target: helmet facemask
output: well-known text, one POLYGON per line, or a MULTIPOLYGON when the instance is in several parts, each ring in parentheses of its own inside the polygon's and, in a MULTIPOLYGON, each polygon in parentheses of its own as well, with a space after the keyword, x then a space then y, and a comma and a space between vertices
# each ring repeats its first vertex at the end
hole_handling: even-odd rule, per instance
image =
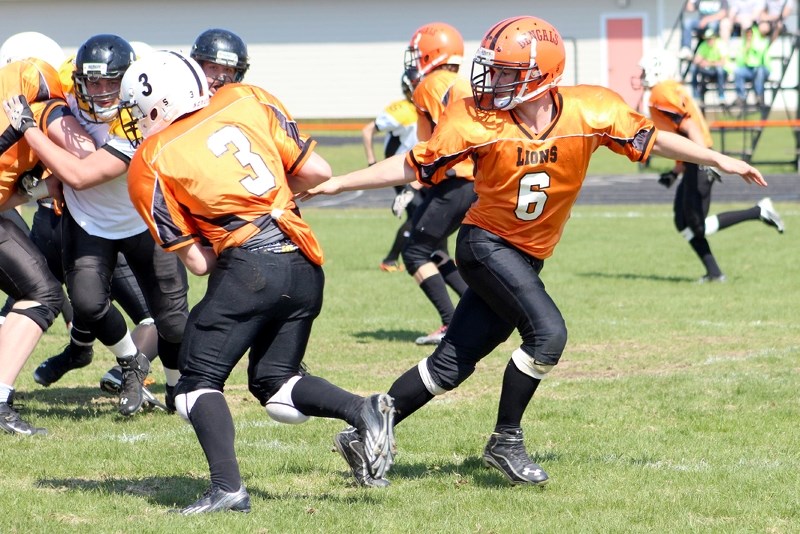
POLYGON ((134 98, 130 100, 120 101, 117 112, 121 128, 128 140, 135 149, 142 142, 143 137, 138 127, 138 122, 145 117, 142 110, 138 105, 134 98))
POLYGON ((401 78, 401 87, 404 95, 409 102, 413 102, 413 94, 421 78, 418 71, 415 67, 409 67, 404 72, 401 78))
POLYGON ((556 86, 559 80, 554 80, 550 83, 545 83, 546 76, 542 74, 533 57, 530 64, 502 65, 495 63, 493 51, 480 48, 474 58, 471 77, 474 99, 479 110, 509 110, 526 101, 538 99, 550 89, 556 86))
POLYGON ((116 73, 112 75, 107 75, 107 65, 103 63, 84 63, 82 74, 76 71, 73 75, 74 89, 79 105, 81 115, 87 120, 94 123, 108 123, 117 116, 117 104, 119 85, 123 73, 116 73), (92 93, 90 87, 102 79, 113 80, 117 82, 103 92, 92 93))

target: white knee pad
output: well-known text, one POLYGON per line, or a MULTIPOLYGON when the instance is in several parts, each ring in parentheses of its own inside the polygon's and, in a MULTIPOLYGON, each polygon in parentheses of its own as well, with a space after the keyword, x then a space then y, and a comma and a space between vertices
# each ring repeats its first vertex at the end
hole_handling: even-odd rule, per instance
POLYGON ((207 388, 203 388, 191 392, 187 394, 179 394, 175 396, 175 405, 176 411, 182 418, 188 422, 190 422, 189 415, 193 406, 201 395, 215 393, 222 395, 220 391, 207 388))
POLYGON ((270 418, 278 422, 288 424, 300 424, 308 421, 310 417, 297 410, 292 402, 291 392, 296 382, 300 380, 302 376, 293 376, 279 388, 279 389, 267 402, 265 406, 266 412, 270 418))
POLYGON ((537 379, 542 379, 553 369, 554 365, 541 363, 537 361, 526 353, 520 348, 513 351, 511 358, 517 368, 523 373, 537 379))
POLYGON ((433 395, 440 395, 446 393, 446 390, 438 385, 433 379, 428 369, 427 362, 428 357, 419 362, 417 367, 421 378, 427 390, 433 395))
POLYGON ((706 217, 704 227, 705 225, 705 237, 712 235, 718 231, 719 231, 719 220, 716 214, 706 217))

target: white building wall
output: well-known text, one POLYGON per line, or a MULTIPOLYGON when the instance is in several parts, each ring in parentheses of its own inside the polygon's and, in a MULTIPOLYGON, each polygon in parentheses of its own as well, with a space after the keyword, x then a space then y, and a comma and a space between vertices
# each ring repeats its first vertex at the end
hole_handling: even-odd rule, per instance
MULTIPOLYGON (((567 45, 567 67, 563 82, 605 84, 608 64, 615 59, 604 57, 603 20, 608 17, 643 16, 645 21, 645 49, 664 47, 684 0, 567 0, 556 2, 506 0, 502 2, 459 0, 385 2, 372 0, 194 0, 78 1, 0 0, 0 42, 16 32, 37 30, 56 39, 70 53, 88 37, 98 33, 116 33, 130 40, 144 41, 156 48, 188 50, 198 33, 210 27, 221 27, 235 31, 248 43, 252 64, 245 81, 262 86, 280 98, 296 118, 371 118, 389 102, 401 97, 399 82, 405 48, 413 31, 426 22, 441 20, 457 27, 465 37, 467 58, 471 56, 484 32, 494 23, 511 15, 532 14, 552 22, 560 31, 567 45)), ((669 49, 677 52, 679 35, 677 31, 669 43, 669 49)), ((461 70, 468 77, 469 61, 461 70)))

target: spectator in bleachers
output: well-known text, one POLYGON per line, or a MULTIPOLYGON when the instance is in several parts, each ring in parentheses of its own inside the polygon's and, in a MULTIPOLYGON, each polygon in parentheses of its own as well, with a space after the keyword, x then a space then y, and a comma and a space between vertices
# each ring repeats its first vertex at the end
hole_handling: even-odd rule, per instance
POLYGON ((729 58, 727 49, 721 41, 718 34, 713 29, 709 28, 705 31, 703 40, 697 47, 690 69, 690 78, 694 98, 704 103, 706 85, 709 81, 716 83, 718 99, 720 104, 725 105, 725 85, 727 78, 726 68, 729 58))
POLYGON ((730 0, 728 14, 720 23, 720 37, 727 43, 732 36, 744 36, 745 30, 756 24, 765 8, 765 0, 730 0))
POLYGON ((692 40, 696 33, 701 35, 708 29, 719 31, 721 21, 726 18, 728 11, 728 0, 687 0, 684 13, 682 19, 682 24, 681 47, 678 55, 680 59, 691 59, 693 55, 692 40))
POLYGON ((763 109, 765 105, 765 83, 769 75, 769 59, 768 52, 770 41, 761 34, 756 25, 745 29, 740 49, 736 55, 734 73, 734 80, 737 96, 734 105, 744 107, 747 94, 746 83, 752 82, 753 88, 759 108, 763 109))
POLYGON ((761 13, 758 19, 759 30, 763 36, 768 37, 770 42, 774 41, 783 31, 785 24, 785 19, 792 13, 794 0, 766 0, 764 9, 761 13))

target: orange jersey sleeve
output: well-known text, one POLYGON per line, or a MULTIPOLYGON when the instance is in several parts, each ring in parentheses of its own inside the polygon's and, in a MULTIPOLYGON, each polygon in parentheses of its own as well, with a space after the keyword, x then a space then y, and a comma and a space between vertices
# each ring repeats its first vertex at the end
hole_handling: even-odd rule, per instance
POLYGON ((706 147, 712 147, 713 142, 709 127, 699 107, 687 88, 677 81, 669 80, 657 84, 651 90, 649 101, 649 108, 652 119, 658 129, 675 133, 679 133, 681 123, 686 120, 693 120, 698 124, 702 132, 706 147))
MULTIPOLYGON (((46 62, 36 59, 28 59, 10 63, 0 68, 0 94, 6 98, 16 95, 24 95, 30 104, 39 128, 46 132, 47 115, 45 111, 52 108, 46 102, 55 99, 63 105, 63 93, 57 72, 46 62)), ((33 168, 38 161, 38 157, 32 152, 21 134, 12 130, 5 112, 0 114, 0 132, 5 132, 0 138, 0 203, 4 203, 14 191, 16 181, 20 174, 33 168)))
MULTIPOLYGON (((433 125, 437 125, 446 108, 453 103, 472 96, 470 84, 467 80, 460 77, 457 73, 443 69, 439 69, 432 72, 422 79, 414 91, 413 98, 418 114, 425 120, 430 120, 433 125)), ((474 170, 470 162, 464 162, 453 167, 452 171, 458 177, 472 180, 474 170)))
POLYGON ((555 98, 556 110, 554 119, 546 129, 536 134, 523 124, 512 111, 477 112, 472 98, 448 107, 430 141, 417 145, 406 158, 420 181, 435 183, 443 179, 446 168, 467 158, 475 164, 475 189, 478 199, 468 211, 464 223, 479 226, 505 239, 517 248, 537 258, 544 259, 550 256, 559 240, 584 181, 592 154, 602 145, 633 161, 642 161, 647 158, 655 140, 655 127, 648 118, 634 111, 613 91, 597 86, 561 87, 555 98))
POLYGON ((270 94, 256 87, 230 83, 217 91, 208 106, 183 119, 144 141, 132 159, 128 173, 129 192, 134 205, 147 224, 156 241, 167 250, 175 250, 194 241, 209 242, 218 254, 226 248, 239 246, 274 220, 311 260, 321 265, 323 259, 321 248, 310 228, 299 215, 288 182, 290 175, 302 167, 312 152, 315 142, 299 132, 296 124, 280 102, 270 94))

